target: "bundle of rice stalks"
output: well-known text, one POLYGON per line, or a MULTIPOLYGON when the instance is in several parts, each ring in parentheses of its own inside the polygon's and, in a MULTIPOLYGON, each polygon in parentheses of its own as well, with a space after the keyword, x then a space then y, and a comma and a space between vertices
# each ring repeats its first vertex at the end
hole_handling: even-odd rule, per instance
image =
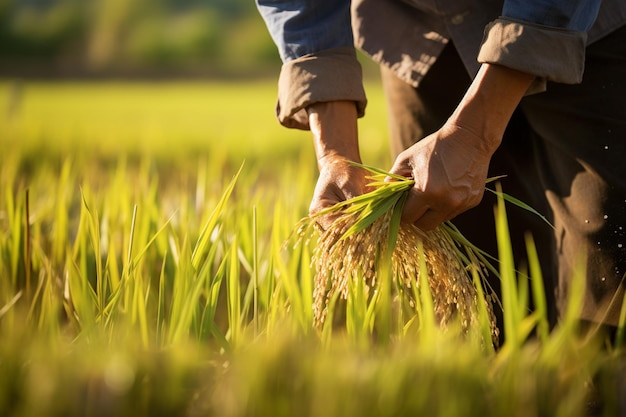
POLYGON ((362 166, 372 172, 370 185, 373 191, 341 203, 306 218, 300 230, 301 236, 308 230, 315 228, 320 232, 313 258, 313 265, 316 272, 314 292, 314 319, 316 327, 323 328, 336 299, 347 300, 355 283, 362 283, 368 298, 375 297, 383 280, 391 276, 393 308, 403 310, 405 317, 419 315, 433 317, 437 324, 444 329, 451 323, 458 323, 465 332, 485 326, 483 318, 487 317, 490 337, 495 344, 499 334, 492 306, 493 294, 483 291, 480 278, 484 278, 484 267, 491 267, 483 254, 462 236, 454 226, 448 222, 429 232, 422 231, 415 226, 400 221, 402 209, 413 180, 385 172, 372 167, 362 166), (333 222, 323 231, 316 222, 323 216, 331 216, 333 222), (430 315, 424 314, 423 296, 424 290, 432 302, 430 315), (429 286, 423 287, 425 281, 429 286))

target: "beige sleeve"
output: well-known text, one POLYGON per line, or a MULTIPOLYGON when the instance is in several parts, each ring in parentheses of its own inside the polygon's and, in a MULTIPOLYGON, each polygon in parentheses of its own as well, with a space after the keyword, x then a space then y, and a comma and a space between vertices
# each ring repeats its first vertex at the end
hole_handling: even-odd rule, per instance
POLYGON ((278 86, 278 99, 276 111, 280 123, 287 127, 308 130, 309 126, 306 108, 310 105, 318 102, 339 101, 355 101, 359 117, 363 116, 367 101, 363 87, 361 67, 357 59, 354 48, 334 48, 313 54, 309 54, 284 64, 281 70, 278 86))
POLYGON ((572 84, 581 83, 584 69, 586 33, 534 24, 501 17, 492 22, 486 27, 483 42, 477 59, 481 63, 497 64, 535 75, 537 79, 529 93, 545 90, 545 80, 561 83, 572 84))

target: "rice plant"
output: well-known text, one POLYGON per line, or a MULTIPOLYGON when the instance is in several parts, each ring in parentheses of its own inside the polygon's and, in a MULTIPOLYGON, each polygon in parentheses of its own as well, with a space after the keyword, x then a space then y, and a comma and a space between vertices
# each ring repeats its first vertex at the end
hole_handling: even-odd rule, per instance
MULTIPOLYGON (((486 415, 612 416, 623 410, 624 366, 621 350, 581 335, 575 319, 582 287, 575 287, 567 314, 556 328, 549 330, 541 298, 543 287, 532 240, 528 237, 529 270, 519 271, 507 244, 506 201, 501 198, 495 215, 500 245, 499 261, 485 257, 449 223, 429 235, 397 222, 407 179, 383 181, 382 172, 373 172, 374 193, 340 206, 340 221, 317 236, 314 217, 302 222, 315 181, 315 162, 306 142, 293 139, 256 110, 273 104, 273 83, 230 86, 205 84, 122 85, 26 83, 22 106, 0 121, 0 367, 0 416, 145 416, 162 415, 215 416, 486 415), (508 292, 501 297, 506 339, 497 350, 484 343, 493 336, 490 290, 483 283, 484 270, 499 275, 508 292), (468 333, 460 318, 466 305, 479 324, 468 333), (253 130, 232 120, 233 114, 258 116, 253 130), (529 280, 537 308, 531 312, 520 282, 529 280), (289 234, 306 223, 306 236, 294 247, 289 234), (451 283, 464 288, 453 303, 444 296, 451 283), (453 278, 443 281, 435 266, 442 259, 453 278), (332 263, 347 256, 339 248, 354 247, 352 263, 332 263), (135 111, 137 124, 114 123, 135 111), (243 163, 242 145, 254 141, 243 163), (218 105, 205 99, 218 96, 218 105)), ((364 139, 381 137, 385 122, 372 117, 363 125, 364 139)), ((365 147, 378 155, 382 151, 374 145, 365 147)), ((378 167, 385 163, 365 154, 378 167)), ((9 84, 0 83, 0 98, 9 84)), ((382 95, 376 86, 369 95, 382 95)))
MULTIPOLYGON (((393 309, 395 317, 392 327, 405 332, 412 326, 423 329, 436 324, 444 329, 449 325, 458 324, 465 332, 478 331, 486 325, 489 329, 488 342, 497 343, 498 333, 490 297, 483 297, 486 289, 474 287, 472 272, 482 276, 487 258, 467 242, 451 224, 441 226, 431 232, 423 232, 413 225, 400 222, 404 202, 414 181, 373 168, 357 164, 371 172, 369 187, 372 191, 323 210, 303 220, 299 232, 301 237, 308 238, 308 232, 313 229, 320 230, 320 218, 332 218, 330 225, 320 233, 314 255, 314 267, 316 271, 314 298, 315 323, 319 328, 324 325, 329 308, 337 308, 338 303, 332 299, 346 300, 351 312, 361 317, 358 324, 347 322, 348 329, 375 331, 376 305, 382 302, 384 310, 393 309), (361 305, 362 313, 355 313, 355 305, 361 305)), ((336 310, 332 317, 345 316, 336 310)))

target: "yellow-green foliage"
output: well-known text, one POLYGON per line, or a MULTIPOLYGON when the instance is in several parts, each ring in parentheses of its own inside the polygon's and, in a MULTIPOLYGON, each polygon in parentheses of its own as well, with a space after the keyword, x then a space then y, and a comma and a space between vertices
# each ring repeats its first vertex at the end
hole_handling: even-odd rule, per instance
POLYGON ((485 341, 497 344, 499 334, 491 302, 491 293, 486 297, 481 283, 475 286, 473 275, 482 275, 488 260, 462 237, 452 224, 442 225, 430 232, 423 232, 411 224, 401 222, 402 209, 414 180, 355 163, 371 172, 369 185, 371 192, 334 205, 304 219, 298 231, 303 238, 311 228, 320 231, 314 254, 314 265, 316 272, 314 294, 314 318, 317 327, 341 324, 337 317, 345 317, 345 325, 349 331, 381 332, 375 325, 375 318, 382 313, 381 309, 394 311, 397 315, 394 326, 405 332, 413 325, 423 334, 429 326, 438 325, 442 330, 453 324, 461 328, 463 332, 479 334, 483 327, 489 329, 485 341), (338 300, 346 300, 347 312, 339 311, 338 300), (333 322, 325 321, 328 315, 333 316, 333 322), (324 229, 319 226, 330 222, 324 229))
MULTIPOLYGON (((500 351, 485 349, 479 338, 463 337, 459 330, 439 331, 434 325, 407 333, 384 301, 370 311, 357 308, 365 305, 362 280, 348 287, 354 303, 349 313, 353 328, 366 321, 364 311, 388 326, 374 335, 366 326, 352 332, 317 332, 313 325, 313 240, 294 247, 289 237, 300 219, 305 216, 316 179, 316 167, 307 133, 282 130, 273 119, 275 82, 226 85, 213 83, 16 83, 0 82, 0 416, 145 416, 162 415, 271 416, 526 415, 584 416, 589 389, 595 387, 608 415, 614 415, 623 387, 621 356, 579 336, 572 318, 547 335, 545 315, 527 312, 527 298, 511 290, 503 299, 505 312, 512 311, 505 326, 506 340, 500 351), (540 338, 529 337, 537 327, 540 338)), ((368 118, 360 122, 365 161, 378 167, 390 166, 380 86, 370 86, 368 118)), ((502 201, 498 217, 499 239, 506 241, 506 218, 502 201)), ((513 269, 514 260, 508 259, 502 277, 526 279, 513 269)), ((430 315, 427 291, 420 296, 423 317, 430 315)), ((541 279, 531 264, 531 280, 541 279)), ((388 300, 390 285, 380 290, 388 300)))

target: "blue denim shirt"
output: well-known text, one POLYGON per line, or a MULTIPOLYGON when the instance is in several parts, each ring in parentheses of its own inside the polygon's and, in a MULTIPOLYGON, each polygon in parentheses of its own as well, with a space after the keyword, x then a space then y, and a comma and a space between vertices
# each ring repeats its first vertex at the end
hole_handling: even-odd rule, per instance
POLYGON ((286 62, 314 52, 339 47, 353 47, 353 38, 351 26, 350 7, 350 0, 257 0, 259 11, 265 20, 271 35, 278 48, 282 60, 286 62))
POLYGON ((568 83, 580 83, 584 67, 585 45, 626 24, 626 0, 339 0, 256 0, 258 8, 266 23, 283 61, 279 83, 277 114, 279 120, 284 126, 308 129, 306 107, 314 102, 340 100, 354 100, 361 116, 364 112, 366 102, 359 65, 354 52, 355 45, 376 61, 392 69, 398 77, 416 87, 437 58, 446 43, 453 42, 470 76, 475 76, 481 63, 493 63, 510 67, 537 76, 531 91, 542 91, 547 80, 568 83))
MULTIPOLYGON (((350 0, 257 0, 258 9, 266 22, 271 35, 278 48, 282 60, 286 62, 325 49, 353 46, 353 38, 350 13, 350 0)), ((505 0, 501 8, 503 17, 514 19, 531 23, 582 32, 588 32, 597 16, 601 0, 505 0)), ((469 8, 466 3, 477 3, 470 1, 449 0, 445 1, 408 1, 421 10, 453 18, 469 8)), ((494 9, 498 2, 483 2, 488 7, 494 9)))

